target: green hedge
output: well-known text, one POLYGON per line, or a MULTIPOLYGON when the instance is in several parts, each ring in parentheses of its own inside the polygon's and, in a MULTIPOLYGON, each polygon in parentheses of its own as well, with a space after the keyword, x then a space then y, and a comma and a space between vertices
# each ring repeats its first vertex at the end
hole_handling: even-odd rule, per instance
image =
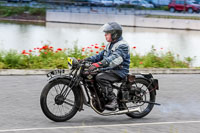
POLYGON ((27 6, 23 7, 12 7, 0 6, 0 16, 2 17, 6 17, 16 15, 20 15, 26 12, 27 12, 31 15, 44 16, 46 15, 46 9, 44 8, 32 8, 27 6))

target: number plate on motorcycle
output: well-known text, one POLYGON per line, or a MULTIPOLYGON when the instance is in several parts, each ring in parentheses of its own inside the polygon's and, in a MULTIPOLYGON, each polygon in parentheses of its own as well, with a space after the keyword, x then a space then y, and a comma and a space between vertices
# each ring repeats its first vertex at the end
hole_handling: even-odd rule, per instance
POLYGON ((59 70, 54 70, 48 73, 47 76, 49 78, 53 77, 54 76, 61 75, 66 72, 65 71, 64 69, 57 69, 59 70))

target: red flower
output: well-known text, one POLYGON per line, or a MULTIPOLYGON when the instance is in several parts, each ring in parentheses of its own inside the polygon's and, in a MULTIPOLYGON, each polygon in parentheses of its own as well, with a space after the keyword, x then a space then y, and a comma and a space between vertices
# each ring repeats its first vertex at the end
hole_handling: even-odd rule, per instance
POLYGON ((40 49, 38 46, 37 49, 40 49))
POLYGON ((51 46, 48 48, 52 49, 54 47, 51 46))
POLYGON ((105 48, 105 45, 100 46, 104 48, 105 48))
POLYGON ((57 51, 62 51, 62 49, 60 48, 58 48, 57 51))
POLYGON ((28 53, 24 53, 24 55, 31 55, 28 53))
POLYGON ((47 52, 44 52, 44 54, 47 54, 47 52))
POLYGON ((37 48, 34 48, 35 51, 37 48))
POLYGON ((90 50, 90 52, 93 52, 93 50, 90 50))
POLYGON ((94 47, 97 49, 100 47, 96 46, 94 47))
POLYGON ((96 51, 97 55, 99 52, 100 51, 96 51))
POLYGON ((49 47, 46 45, 41 48, 43 49, 47 49, 49 47))
POLYGON ((26 52, 26 50, 24 50, 23 49, 22 54, 25 54, 26 52))
POLYGON ((99 44, 94 44, 97 45, 99 44))
POLYGON ((90 45, 93 46, 95 45, 90 45))
POLYGON ((143 64, 142 60, 140 63, 139 61, 139 64, 143 64))
POLYGON ((135 49, 136 49, 136 46, 132 47, 135 49))
POLYGON ((29 55, 29 53, 27 53, 24 49, 22 52, 23 55, 29 55))
POLYGON ((29 50, 29 52, 32 52, 32 50, 29 50))
POLYGON ((84 50, 86 49, 82 49, 82 52, 86 51, 84 50))

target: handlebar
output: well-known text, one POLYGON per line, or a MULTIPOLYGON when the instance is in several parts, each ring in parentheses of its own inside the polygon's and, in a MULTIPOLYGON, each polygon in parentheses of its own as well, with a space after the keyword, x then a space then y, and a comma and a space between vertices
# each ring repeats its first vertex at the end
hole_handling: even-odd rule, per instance
MULTIPOLYGON (((92 64, 92 62, 83 60, 78 60, 78 61, 80 65, 80 66, 84 66, 85 68, 89 68, 92 64)), ((110 67, 105 67, 107 68, 97 68, 96 70, 92 71, 90 71, 88 70, 89 73, 99 73, 107 70, 111 70, 114 68, 110 67)))

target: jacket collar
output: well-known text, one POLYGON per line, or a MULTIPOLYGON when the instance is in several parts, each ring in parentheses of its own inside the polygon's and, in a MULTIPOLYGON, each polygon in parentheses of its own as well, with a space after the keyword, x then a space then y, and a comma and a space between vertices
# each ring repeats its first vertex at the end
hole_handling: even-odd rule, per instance
POLYGON ((117 43, 117 42, 122 40, 123 39, 122 35, 118 40, 115 41, 110 43, 111 45, 117 43))

